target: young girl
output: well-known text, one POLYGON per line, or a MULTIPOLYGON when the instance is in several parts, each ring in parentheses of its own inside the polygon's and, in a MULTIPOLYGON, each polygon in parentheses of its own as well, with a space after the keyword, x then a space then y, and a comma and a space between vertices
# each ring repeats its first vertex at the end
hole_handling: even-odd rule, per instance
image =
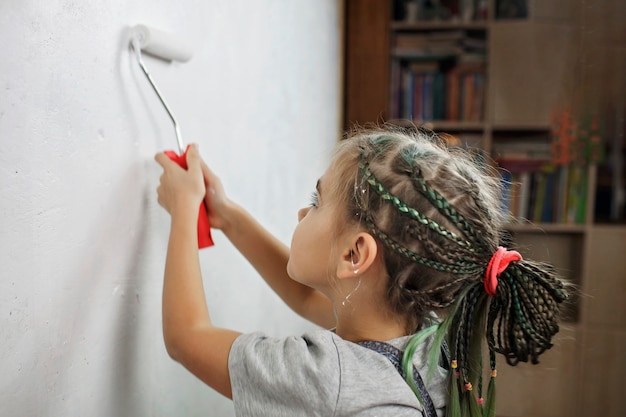
POLYGON ((502 354, 509 364, 530 360, 536 364, 539 355, 551 346, 551 338, 557 331, 558 305, 568 297, 563 284, 549 267, 523 259, 519 253, 500 246, 502 220, 499 179, 463 150, 448 147, 432 132, 385 127, 357 130, 340 142, 328 169, 317 182, 310 206, 298 211, 299 220, 289 249, 266 231, 247 212, 226 197, 219 179, 204 165, 194 145, 187 152, 187 172, 162 153, 155 157, 164 170, 158 190, 158 202, 171 214, 171 229, 165 269, 163 297, 163 326, 165 343, 169 354, 207 384, 233 400, 237 416, 443 416, 495 415, 496 352, 502 354), (211 226, 221 230, 292 309, 325 329, 283 339, 271 338, 259 333, 243 334, 213 326, 205 301, 198 258, 196 227, 198 208, 204 197, 211 226), (483 391, 483 356, 480 350, 486 337, 486 361, 491 370, 489 388, 483 391))

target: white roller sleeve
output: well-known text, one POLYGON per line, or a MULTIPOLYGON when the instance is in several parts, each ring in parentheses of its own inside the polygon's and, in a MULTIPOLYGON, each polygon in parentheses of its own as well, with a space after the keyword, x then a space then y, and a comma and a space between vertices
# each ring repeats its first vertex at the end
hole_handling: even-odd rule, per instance
POLYGON ((152 55, 168 61, 175 61, 186 62, 193 56, 191 45, 187 42, 170 33, 166 32, 141 24, 132 27, 131 36, 136 39, 141 50, 152 55))

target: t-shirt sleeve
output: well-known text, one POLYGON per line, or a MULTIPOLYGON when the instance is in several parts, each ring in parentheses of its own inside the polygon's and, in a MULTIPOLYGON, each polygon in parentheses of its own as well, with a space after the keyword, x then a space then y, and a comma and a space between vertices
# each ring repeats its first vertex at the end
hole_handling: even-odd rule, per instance
POLYGON ((337 403, 340 375, 337 348, 329 332, 320 332, 300 337, 270 338, 260 333, 245 334, 238 337, 233 344, 229 357, 229 367, 235 413, 238 417, 253 416, 286 416, 313 415, 328 416, 333 415, 337 403))

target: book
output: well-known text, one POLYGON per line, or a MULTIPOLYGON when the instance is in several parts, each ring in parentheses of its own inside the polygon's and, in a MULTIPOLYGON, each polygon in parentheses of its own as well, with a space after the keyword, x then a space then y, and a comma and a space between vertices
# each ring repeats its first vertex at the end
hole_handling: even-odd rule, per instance
POLYGON ((484 92, 485 88, 484 85, 485 77, 483 72, 475 72, 474 75, 474 96, 471 105, 470 116, 470 120, 475 121, 479 121, 483 119, 483 112, 484 92))
POLYGON ((511 217, 511 222, 517 221, 520 217, 520 199, 521 183, 519 178, 520 174, 516 173, 517 174, 511 174, 511 186, 509 201, 509 209, 511 217))
POLYGON ((584 224, 586 216, 587 200, 588 177, 585 172, 585 167, 577 167, 582 171, 579 191, 578 204, 576 210, 576 224, 584 224))
POLYGON ((445 118, 451 121, 455 121, 459 120, 460 85, 459 72, 457 67, 450 69, 446 74, 446 113, 445 118))
POLYGON ((565 223, 580 224, 584 223, 586 213, 587 179, 586 170, 584 166, 573 164, 569 166, 567 203, 565 223))
POLYGON ((433 87, 433 120, 441 120, 445 119, 445 100, 446 96, 445 87, 445 80, 443 72, 437 72, 434 74, 433 87))
POLYGON ((525 171, 519 173, 519 195, 517 208, 516 210, 518 219, 528 219, 529 193, 530 195, 530 172, 525 171))
POLYGON ((413 101, 412 94, 414 87, 414 74, 410 71, 405 70, 402 75, 402 109, 401 113, 402 117, 408 119, 412 119, 413 113, 413 101))
POLYGON ((547 197, 546 193, 547 187, 547 173, 543 171, 539 171, 534 173, 536 181, 536 187, 534 191, 535 193, 533 210, 532 211, 531 220, 534 222, 542 222, 542 216, 546 202, 547 197))
POLYGON ((413 104, 414 111, 413 118, 419 120, 423 120, 423 102, 422 98, 423 92, 422 93, 424 76, 423 73, 415 73, 415 81, 412 94, 413 104))
POLYGON ((432 121, 433 119, 433 93, 434 73, 423 73, 422 94, 422 107, 421 120, 432 121))
POLYGON ((510 215, 511 209, 511 201, 512 175, 510 171, 506 170, 500 170, 500 179, 502 186, 502 192, 501 209, 506 215, 510 215))
POLYGON ((559 178, 558 181, 556 201, 556 212, 554 221, 558 223, 564 223, 566 217, 567 203, 567 197, 569 174, 569 165, 562 165, 559 167, 558 174, 559 178))
POLYGON ((556 197, 555 191, 558 174, 556 169, 552 164, 544 166, 545 178, 545 186, 543 200, 543 204, 541 209, 540 222, 547 223, 554 222, 556 217, 555 215, 556 197))
POLYGON ((462 104, 461 119, 466 121, 471 120, 471 109, 474 98, 474 86, 473 73, 469 72, 464 73, 462 83, 463 87, 463 99, 462 104))

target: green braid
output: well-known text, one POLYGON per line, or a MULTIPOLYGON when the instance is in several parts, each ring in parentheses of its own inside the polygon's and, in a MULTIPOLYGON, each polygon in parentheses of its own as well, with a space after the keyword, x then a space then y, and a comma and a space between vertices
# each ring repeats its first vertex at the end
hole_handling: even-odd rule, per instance
POLYGON ((468 262, 457 262, 451 265, 442 263, 423 257, 411 250, 402 246, 377 227, 371 219, 367 218, 366 221, 370 228, 373 235, 382 241, 385 245, 399 254, 414 261, 421 265, 429 267, 439 271, 452 273, 455 274, 475 274, 481 271, 481 266, 468 262))
POLYGON ((467 233, 479 247, 484 249, 486 245, 483 238, 478 234, 467 220, 459 213, 457 209, 453 206, 436 190, 430 187, 427 182, 423 177, 419 168, 416 168, 411 178, 414 182, 418 191, 428 199, 434 207, 461 230, 467 233))
POLYGON ((505 356, 509 364, 515 365, 520 361, 526 362, 530 359, 532 363, 538 363, 538 356, 552 346, 551 337, 559 331, 558 323, 557 304, 564 302, 567 298, 567 294, 562 283, 528 261, 512 262, 509 266, 499 277, 498 296, 493 299, 488 316, 488 343, 491 349, 505 356), (532 275, 536 279, 528 279, 532 275), (494 329, 497 337, 493 335, 494 329))
POLYGON ((359 166, 363 171, 364 178, 371 187, 380 195, 382 200, 389 202, 401 212, 406 214, 423 225, 425 225, 442 236, 472 252, 475 251, 470 242, 462 239, 456 234, 446 229, 414 208, 409 207, 406 203, 387 190, 378 180, 371 171, 368 165, 360 163, 359 166))

